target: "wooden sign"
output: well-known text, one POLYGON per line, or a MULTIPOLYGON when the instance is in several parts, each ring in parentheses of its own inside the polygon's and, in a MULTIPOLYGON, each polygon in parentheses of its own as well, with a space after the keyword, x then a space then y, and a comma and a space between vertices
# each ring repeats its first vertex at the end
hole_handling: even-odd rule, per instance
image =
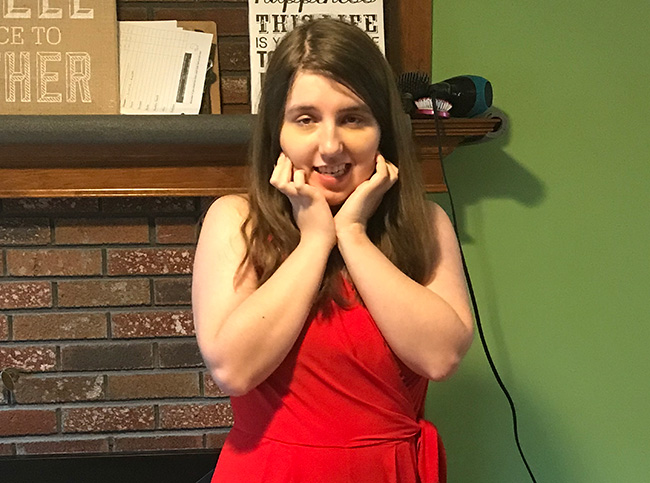
POLYGON ((0 114, 119 114, 119 86, 116 5, 115 0, 0 0, 0 80, 0 114))

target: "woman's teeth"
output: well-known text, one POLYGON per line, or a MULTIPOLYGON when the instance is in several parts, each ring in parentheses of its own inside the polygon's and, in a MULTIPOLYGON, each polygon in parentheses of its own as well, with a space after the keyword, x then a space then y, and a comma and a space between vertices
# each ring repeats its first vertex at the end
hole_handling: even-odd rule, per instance
POLYGON ((334 177, 339 177, 346 173, 347 169, 349 165, 347 164, 343 164, 336 166, 324 166, 314 167, 314 170, 321 174, 334 177))

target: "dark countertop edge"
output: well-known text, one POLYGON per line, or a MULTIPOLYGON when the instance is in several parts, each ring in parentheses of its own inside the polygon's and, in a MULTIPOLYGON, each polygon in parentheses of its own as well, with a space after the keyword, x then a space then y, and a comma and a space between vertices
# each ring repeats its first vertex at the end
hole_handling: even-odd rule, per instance
POLYGON ((231 115, 63 115, 0 115, 0 145, 31 144, 145 144, 153 143, 166 144, 241 145, 249 143, 255 118, 253 114, 235 114, 231 115))

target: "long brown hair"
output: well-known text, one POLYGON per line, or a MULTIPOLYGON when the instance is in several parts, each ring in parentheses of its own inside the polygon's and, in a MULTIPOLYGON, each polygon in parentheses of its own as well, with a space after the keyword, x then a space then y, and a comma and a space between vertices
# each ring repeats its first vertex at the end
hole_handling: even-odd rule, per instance
MULTIPOLYGON (((254 268, 260 286, 269 278, 299 243, 300 234, 293 219, 289 200, 269 183, 274 166, 281 151, 280 136, 287 96, 297 71, 309 71, 323 75, 347 87, 367 104, 380 127, 381 137, 378 151, 399 168, 399 181, 386 193, 378 209, 368 222, 367 233, 374 244, 403 272, 417 282, 424 283, 432 271, 435 249, 420 174, 420 167, 416 160, 411 136, 409 119, 404 113, 392 70, 380 50, 363 31, 349 24, 331 19, 318 19, 301 25, 285 36, 272 55, 264 80, 250 155, 251 164, 249 198, 250 212, 242 227, 247 249, 241 268, 249 264, 254 268)), ((332 299, 344 306, 341 294, 341 273, 345 266, 336 247, 330 256, 316 305, 332 299)))

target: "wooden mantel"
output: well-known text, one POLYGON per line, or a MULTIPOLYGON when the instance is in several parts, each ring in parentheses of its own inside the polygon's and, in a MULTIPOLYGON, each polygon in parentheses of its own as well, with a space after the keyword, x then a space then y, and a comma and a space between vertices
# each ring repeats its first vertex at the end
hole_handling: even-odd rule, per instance
MULTIPOLYGON (((0 198, 34 197, 160 196, 215 196, 244 191, 246 187, 246 155, 253 119, 253 115, 201 115, 197 116, 0 116, 0 198)), ((413 135, 422 161, 424 179, 428 191, 445 191, 437 145, 435 124, 432 119, 413 119, 413 135)), ((445 156, 466 139, 483 136, 494 129, 498 121, 493 119, 448 119, 443 121, 442 151, 445 156)))
MULTIPOLYGON (((247 149, 253 120, 253 115, 226 114, 222 115, 173 116, 22 116, 0 115, 0 198, 40 197, 171 196, 216 196, 245 190, 247 149)), ((432 0, 384 0, 388 59, 396 73, 411 72, 431 72, 431 42, 432 20, 432 0)), ((435 124, 432 119, 416 119, 412 122, 414 138, 419 151, 426 188, 430 192, 446 191, 439 156, 435 124)), ((483 136, 494 130, 499 121, 495 119, 449 119, 442 122, 441 144, 443 156, 448 155, 464 140, 483 136)), ((199 19, 203 9, 190 9, 199 19)), ((125 0, 118 0, 118 6, 127 7, 125 0)), ((175 15, 184 14, 181 8, 175 15)))

